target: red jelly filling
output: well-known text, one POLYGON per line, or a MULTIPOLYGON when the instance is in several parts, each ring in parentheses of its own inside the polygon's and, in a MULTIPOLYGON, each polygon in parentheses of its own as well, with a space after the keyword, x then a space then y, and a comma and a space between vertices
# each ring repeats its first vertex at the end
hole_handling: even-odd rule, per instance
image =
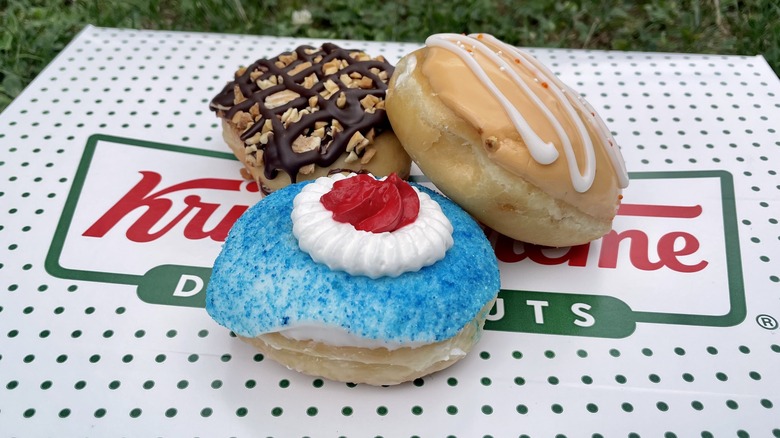
POLYGON ((376 179, 369 175, 361 174, 335 182, 331 191, 322 196, 320 201, 326 209, 332 211, 334 220, 339 222, 352 224, 356 229, 377 233, 394 231, 415 221, 418 215, 420 206, 418 197, 414 189, 406 182, 393 173, 382 181, 376 179))

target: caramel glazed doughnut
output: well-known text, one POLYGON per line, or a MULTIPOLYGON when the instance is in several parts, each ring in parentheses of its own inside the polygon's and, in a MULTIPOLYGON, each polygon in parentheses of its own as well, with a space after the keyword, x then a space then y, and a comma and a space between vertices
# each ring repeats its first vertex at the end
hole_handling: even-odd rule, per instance
POLYGON ((256 180, 262 191, 266 194, 292 183, 326 175, 333 170, 367 171, 380 177, 394 172, 403 178, 408 177, 411 161, 391 129, 384 109, 387 84, 394 67, 381 57, 373 58, 361 51, 343 49, 330 42, 319 48, 304 46, 270 59, 260 59, 248 67, 239 69, 235 76, 211 102, 209 107, 222 119, 223 137, 238 159, 243 162, 248 173, 242 172, 244 176, 256 180))
POLYGON ((469 35, 437 34, 428 38, 425 47, 405 56, 397 65, 389 86, 386 108, 396 134, 424 174, 443 192, 484 224, 514 239, 546 246, 567 246, 585 243, 600 237, 609 231, 621 198, 621 189, 628 186, 628 176, 621 154, 610 132, 590 105, 529 54, 486 34, 469 35))

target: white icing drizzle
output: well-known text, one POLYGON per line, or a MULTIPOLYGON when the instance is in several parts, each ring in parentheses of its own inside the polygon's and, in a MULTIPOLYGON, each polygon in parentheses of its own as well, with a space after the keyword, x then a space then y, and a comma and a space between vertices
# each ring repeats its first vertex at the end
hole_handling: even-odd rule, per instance
POLYGON ((375 233, 356 229, 352 224, 334 221, 332 212, 323 206, 319 199, 332 189, 334 182, 351 176, 336 174, 330 177, 321 177, 304 187, 294 199, 291 216, 293 223, 293 233, 298 240, 299 248, 309 254, 315 262, 324 264, 333 270, 344 271, 352 275, 363 275, 374 279, 384 276, 395 277, 407 272, 416 271, 443 258, 446 252, 454 243, 452 235, 453 227, 437 202, 413 187, 420 201, 420 211, 415 221, 392 232, 375 233))
MULTIPOLYGON (((534 159, 541 164, 550 164, 558 158, 558 152, 552 143, 545 143, 536 133, 516 108, 500 91, 484 70, 470 54, 461 40, 470 38, 465 36, 456 34, 437 34, 426 38, 426 45, 447 49, 461 58, 471 69, 500 103, 522 137, 534 159)), ((481 45, 477 48, 496 62, 503 61, 489 49, 486 53, 481 45)), ((526 85, 518 78, 523 87, 527 89, 526 85)), ((517 74, 510 70, 510 76, 517 74)))
POLYGON ((489 34, 473 34, 468 36, 455 34, 435 34, 426 39, 426 45, 446 49, 458 56, 490 91, 502 106, 528 148, 530 154, 540 164, 550 164, 558 158, 558 150, 550 143, 545 143, 522 116, 518 110, 502 93, 469 51, 467 46, 483 55, 498 66, 528 97, 548 120, 560 139, 567 162, 572 185, 577 192, 586 192, 591 186, 595 178, 595 150, 589 134, 583 123, 583 118, 601 134, 601 142, 615 170, 621 187, 625 188, 628 184, 628 177, 623 159, 615 145, 612 135, 590 105, 575 92, 563 83, 548 69, 531 55, 517 48, 502 42, 489 34), (542 81, 548 83, 547 89, 551 91, 576 127, 585 153, 584 162, 584 172, 580 172, 570 138, 552 112, 537 96, 510 63, 505 60, 505 55, 533 73, 537 82, 542 81), (498 48, 494 50, 486 42, 498 48))
MULTIPOLYGON (((578 94, 572 90, 569 94, 575 94, 577 97, 577 102, 585 108, 586 116, 590 116, 590 120, 597 126, 597 132, 601 133, 603 137, 602 140, 604 148, 615 170, 621 188, 626 188, 629 183, 629 178, 626 166, 624 160, 610 131, 604 122, 593 107, 583 98, 578 94)), ((561 83, 565 87, 567 86, 561 83)))

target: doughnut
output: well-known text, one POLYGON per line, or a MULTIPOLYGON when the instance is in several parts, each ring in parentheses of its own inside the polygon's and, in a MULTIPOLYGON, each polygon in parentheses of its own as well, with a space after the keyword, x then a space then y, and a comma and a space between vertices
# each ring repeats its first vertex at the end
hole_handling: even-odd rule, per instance
POLYGON ((338 174, 285 186, 262 199, 237 220, 215 262, 206 292, 206 309, 211 318, 260 351, 266 357, 299 372, 338 381, 374 385, 396 385, 446 368, 464 357, 481 337, 483 325, 500 289, 498 262, 483 229, 464 211, 439 193, 420 185, 405 182, 394 174, 380 180, 369 174, 338 174))
POLYGON ((487 34, 464 35, 437 34, 429 37, 424 47, 404 56, 397 65, 387 91, 386 108, 394 131, 413 160, 436 187, 485 225, 500 233, 520 241, 554 247, 582 244, 601 237, 610 230, 628 178, 621 153, 610 132, 591 106, 534 57, 487 34))
POLYGON ((254 179, 266 194, 292 183, 324 176, 334 170, 367 171, 380 176, 395 173, 402 177, 408 176, 411 161, 391 129, 384 107, 387 83, 395 68, 382 57, 372 58, 363 51, 343 49, 331 42, 317 48, 304 45, 269 59, 261 59, 236 71, 234 77, 211 101, 209 106, 221 120, 223 138, 232 151, 243 164, 242 175, 248 179, 254 179))

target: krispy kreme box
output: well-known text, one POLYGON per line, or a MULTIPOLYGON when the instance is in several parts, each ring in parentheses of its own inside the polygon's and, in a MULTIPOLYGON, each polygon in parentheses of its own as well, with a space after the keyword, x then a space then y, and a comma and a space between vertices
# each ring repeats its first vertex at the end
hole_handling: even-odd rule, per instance
MULTIPOLYGON (((627 161, 631 182, 611 232, 590 244, 568 248, 546 248, 517 242, 487 230, 501 266, 502 287, 481 341, 467 359, 444 371, 406 384, 387 388, 339 383, 294 373, 270 361, 211 320, 202 307, 211 266, 233 221, 260 197, 256 186, 239 177, 240 166, 222 143, 218 122, 206 105, 239 65, 318 41, 269 37, 141 31, 87 27, 0 117, 0 430, 4 436, 514 436, 599 437, 780 436, 780 314, 778 133, 780 83, 762 58, 535 49, 531 52, 589 100, 611 127, 627 161)), ((420 45, 337 40, 342 47, 361 48, 394 61, 420 45)), ((412 180, 434 187, 415 167, 412 180)))

